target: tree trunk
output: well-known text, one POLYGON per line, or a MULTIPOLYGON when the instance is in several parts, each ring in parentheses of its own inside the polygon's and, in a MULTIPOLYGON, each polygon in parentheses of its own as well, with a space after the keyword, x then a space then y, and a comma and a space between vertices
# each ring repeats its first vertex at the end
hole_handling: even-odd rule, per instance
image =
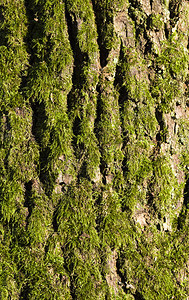
POLYGON ((189 224, 188 204, 189 192, 189 105, 188 91, 189 75, 188 69, 189 55, 189 2, 182 0, 27 0, 1 0, 0 5, 0 217, 0 298, 4 300, 68 299, 89 300, 111 299, 140 300, 189 299, 189 238, 188 234, 189 224))

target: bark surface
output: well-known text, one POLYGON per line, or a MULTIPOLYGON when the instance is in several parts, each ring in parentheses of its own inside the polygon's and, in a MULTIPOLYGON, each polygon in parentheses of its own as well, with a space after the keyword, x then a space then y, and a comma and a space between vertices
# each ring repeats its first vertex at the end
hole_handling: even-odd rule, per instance
POLYGON ((0 298, 4 300, 69 299, 87 300, 100 299, 150 300, 189 299, 189 200, 189 74, 188 70, 189 56, 189 2, 180 0, 0 0, 0 298))

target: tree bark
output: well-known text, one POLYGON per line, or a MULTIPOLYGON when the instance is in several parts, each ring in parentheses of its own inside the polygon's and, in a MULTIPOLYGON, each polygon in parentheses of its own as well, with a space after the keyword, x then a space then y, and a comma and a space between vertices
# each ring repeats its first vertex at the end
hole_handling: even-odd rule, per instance
POLYGON ((189 195, 189 99, 188 92, 189 74, 188 70, 189 54, 189 2, 182 0, 45 0, 1 0, 0 5, 0 217, 0 299, 66 299, 118 299, 135 300, 189 299, 189 235, 188 201, 189 195))

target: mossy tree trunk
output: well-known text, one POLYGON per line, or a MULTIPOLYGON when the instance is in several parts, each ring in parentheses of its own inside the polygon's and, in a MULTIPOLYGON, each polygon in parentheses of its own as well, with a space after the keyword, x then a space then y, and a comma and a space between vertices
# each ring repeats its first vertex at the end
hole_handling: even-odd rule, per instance
POLYGON ((188 94, 189 1, 175 0, 0 0, 0 224, 0 299, 11 299, 66 299, 140 299, 150 300, 189 299, 189 238, 188 234, 189 160, 189 98, 188 94))

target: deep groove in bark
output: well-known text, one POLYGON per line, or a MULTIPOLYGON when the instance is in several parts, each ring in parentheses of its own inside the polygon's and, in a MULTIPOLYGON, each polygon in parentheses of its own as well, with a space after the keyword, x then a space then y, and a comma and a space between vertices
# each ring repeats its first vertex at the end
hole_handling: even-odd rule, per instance
POLYGON ((105 42, 106 34, 107 33, 103 32, 106 28, 108 26, 111 24, 113 24, 113 15, 112 13, 112 18, 110 14, 109 15, 107 9, 106 11, 106 15, 105 20, 103 16, 102 17, 102 13, 101 9, 103 10, 103 8, 101 8, 100 10, 100 4, 98 4, 96 0, 92 0, 93 7, 94 11, 97 29, 98 34, 98 38, 97 41, 99 46, 100 54, 100 63, 102 68, 106 66, 107 64, 107 59, 110 52, 110 51, 107 47, 105 42))
MULTIPOLYGON (((118 105, 119 103, 119 113, 121 124, 121 128, 123 140, 122 150, 124 150, 126 147, 129 140, 128 136, 128 132, 124 129, 123 123, 124 113, 124 102, 125 104, 127 100, 128 102, 128 92, 127 88, 124 84, 124 75, 126 75, 122 73, 122 62, 125 60, 127 60, 127 58, 124 52, 122 43, 121 41, 120 52, 118 62, 116 68, 116 72, 115 76, 114 85, 115 89, 119 92, 118 105)), ((128 170, 127 165, 127 157, 125 153, 123 160, 122 161, 122 168, 121 166, 125 178, 128 170)))
POLYGON ((139 291, 136 291, 136 293, 134 295, 135 300, 145 300, 145 299, 139 291))
MULTIPOLYGON (((102 88, 99 82, 97 86, 96 85, 97 97, 96 114, 96 118, 94 122, 94 129, 95 137, 96 135, 98 142, 100 137, 99 134, 99 125, 101 120, 101 116, 103 112, 103 105, 101 99, 102 88)), ((103 177, 102 178, 102 183, 105 184, 106 182, 105 176, 105 172, 107 167, 104 161, 103 160, 102 156, 100 158, 100 171, 103 177)), ((100 146, 99 147, 100 153, 102 154, 102 150, 100 146)))
POLYGON ((26 229, 28 225, 28 221, 32 213, 33 208, 35 207, 35 203, 31 200, 32 188, 33 183, 34 182, 30 181, 26 183, 25 184, 25 198, 24 207, 27 207, 28 209, 28 215, 26 219, 26 229))
MULTIPOLYGON (((21 85, 21 89, 25 97, 28 97, 25 94, 25 88, 28 89, 29 87, 29 78, 35 75, 33 73, 33 68, 37 68, 37 63, 39 63, 39 59, 36 56, 35 52, 32 47, 32 38, 37 35, 38 40, 44 36, 44 29, 43 24, 40 31, 38 31, 38 28, 34 28, 39 25, 35 20, 35 16, 39 10, 37 6, 35 11, 31 8, 28 0, 25 0, 26 13, 28 21, 28 31, 27 35, 25 39, 27 47, 27 50, 30 55, 29 65, 30 65, 27 76, 23 78, 21 85)), ((30 104, 33 112, 32 117, 32 133, 34 137, 40 148, 42 147, 41 140, 43 133, 45 130, 47 117, 46 112, 45 105, 44 103, 40 103, 35 99, 30 99, 30 104)), ((48 151, 43 151, 40 149, 40 158, 38 168, 39 179, 44 183, 46 179, 43 173, 44 167, 46 163, 46 160, 48 156, 48 151)))
POLYGON ((166 142, 165 124, 163 119, 163 115, 162 111, 158 108, 157 107, 155 112, 156 118, 158 122, 160 129, 156 136, 156 140, 159 148, 162 142, 166 142))
POLYGON ((183 0, 171 0, 169 3, 170 19, 170 23, 173 28, 176 24, 179 18, 180 8, 182 1, 183 0))
POLYGON ((78 89, 82 87, 82 69, 85 63, 88 63, 89 58, 87 53, 83 53, 80 48, 77 36, 78 34, 78 30, 76 16, 74 15, 71 16, 66 6, 65 14, 67 23, 69 38, 70 43, 72 50, 72 51, 74 58, 74 67, 72 77, 72 81, 73 85, 71 90, 67 97, 68 109, 69 113, 76 104, 77 99, 75 99, 74 94, 74 92, 75 88, 79 88, 78 89))
POLYGON ((117 259, 116 264, 117 273, 121 280, 122 285, 121 286, 124 292, 126 293, 127 291, 125 281, 126 283, 126 280, 122 273, 120 271, 120 266, 121 268, 120 264, 119 259, 117 259))
MULTIPOLYGON (((9 32, 9 29, 7 28, 3 28, 1 29, 0 30, 0 46, 8 46, 8 38, 7 36, 9 32)), ((6 8, 5 5, 0 5, 0 21, 3 22, 5 18, 4 19, 3 11, 7 9, 6 8)))
POLYGON ((19 300, 29 300, 30 299, 29 296, 29 289, 30 289, 28 284, 27 284, 23 286, 21 290, 21 292, 19 296, 19 300))
MULTIPOLYGON (((74 59, 74 65, 72 77, 72 88, 67 97, 68 112, 71 116, 79 101, 78 100, 80 94, 75 95, 75 89, 77 90, 81 89, 85 81, 85 76, 83 73, 83 67, 89 63, 89 58, 87 53, 83 53, 79 47, 78 34, 78 26, 76 16, 70 14, 66 5, 65 7, 65 14, 68 30, 69 39, 74 59)), ((75 117, 72 121, 72 128, 74 136, 73 135, 72 143, 75 157, 80 160, 83 154, 84 146, 82 143, 78 144, 77 141, 77 136, 80 132, 80 126, 82 121, 79 117, 75 117)), ((83 165, 79 166, 80 162, 78 160, 78 165, 79 169, 78 176, 82 174, 85 178, 85 168, 83 165)))
POLYGON ((48 175, 46 172, 46 164, 49 154, 49 149, 47 148, 43 150, 42 149, 41 139, 44 131, 45 131, 46 127, 46 125, 47 117, 44 103, 38 103, 36 102, 32 104, 31 105, 33 112, 32 132, 33 135, 36 141, 41 149, 40 151, 40 155, 38 169, 39 178, 41 182, 45 185, 48 180, 48 175))
POLYGON ((30 66, 33 66, 33 64, 35 61, 34 59, 35 53, 31 46, 32 39, 34 27, 35 27, 35 23, 34 18, 35 18, 35 14, 33 10, 34 9, 31 9, 29 0, 24 0, 26 10, 26 14, 28 22, 28 27, 27 34, 25 38, 26 48, 27 46, 27 51, 30 55, 29 62, 30 66))
POLYGON ((130 5, 128 9, 128 14, 133 21, 134 21, 135 25, 135 44, 136 46, 139 39, 141 33, 141 29, 145 31, 144 32, 143 34, 145 34, 146 29, 144 27, 144 23, 140 24, 140 27, 137 23, 135 13, 134 13, 136 9, 140 11, 141 12, 143 11, 141 5, 141 3, 137 0, 129 0, 130 5))

